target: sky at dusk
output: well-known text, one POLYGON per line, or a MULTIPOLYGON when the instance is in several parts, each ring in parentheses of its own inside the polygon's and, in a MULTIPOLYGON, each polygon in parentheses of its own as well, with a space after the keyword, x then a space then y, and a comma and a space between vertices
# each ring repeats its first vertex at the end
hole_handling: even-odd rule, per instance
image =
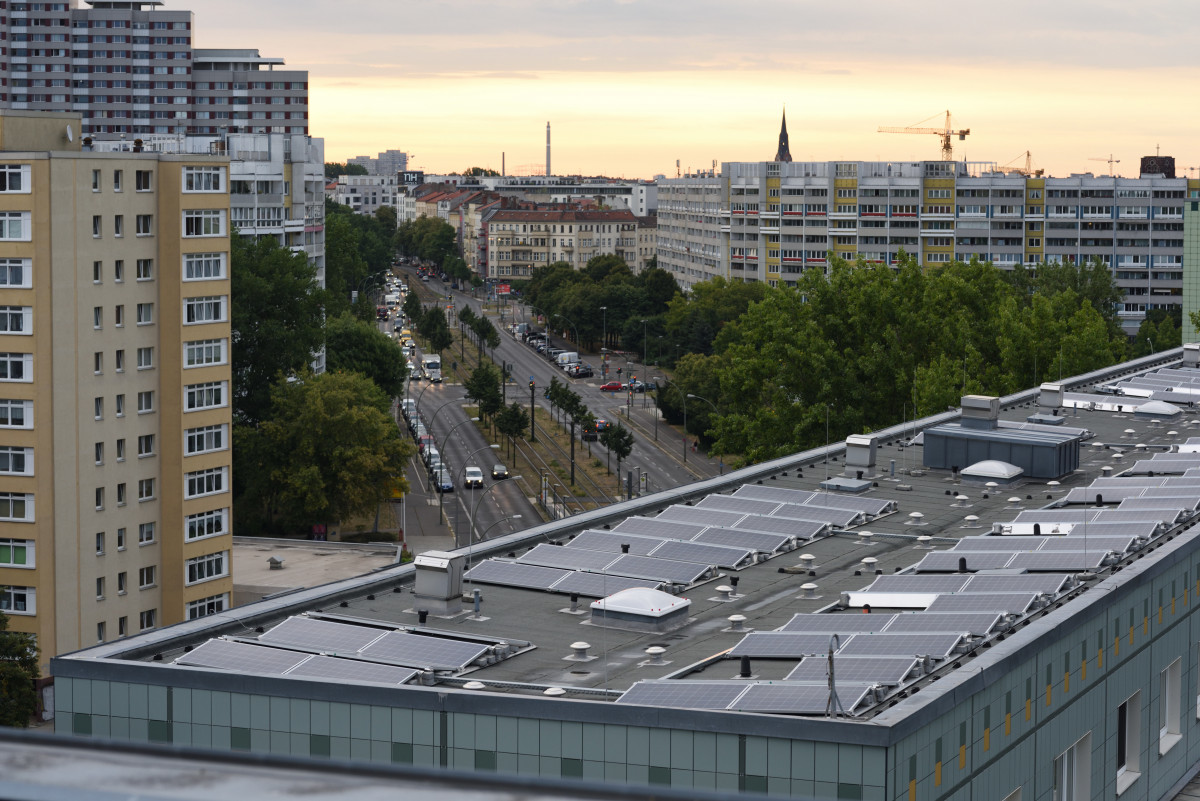
POLYGON ((793 160, 917 160, 940 158, 937 136, 877 134, 879 126, 940 125, 948 108, 957 127, 972 129, 965 142, 954 141, 956 158, 1024 166, 1026 150, 1048 175, 1108 171, 1110 165, 1090 158, 1114 156, 1116 174, 1135 175, 1142 155, 1174 155, 1180 176, 1200 164, 1199 111, 1187 88, 1200 85, 1200 9, 1193 0, 1162 0, 1156 4, 1070 0, 946 3, 863 0, 835 3, 800 0, 491 0, 482 3, 463 0, 167 0, 168 6, 195 12, 195 47, 256 48, 310 74, 310 134, 324 138, 327 161, 398 148, 416 155, 410 165, 434 174, 478 166, 499 169, 505 151, 509 175, 544 166, 546 121, 553 125, 553 173, 648 177, 707 167, 714 161, 759 161, 774 157, 781 110, 786 104, 793 160))

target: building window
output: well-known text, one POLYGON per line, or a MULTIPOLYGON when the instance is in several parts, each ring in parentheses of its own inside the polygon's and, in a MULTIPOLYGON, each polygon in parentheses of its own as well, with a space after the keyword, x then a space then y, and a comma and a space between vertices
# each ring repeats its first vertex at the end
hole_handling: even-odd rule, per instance
POLYGON ((227 429, 225 424, 189 429, 185 431, 185 455, 189 456, 204 453, 225 450, 228 444, 227 429))
POLYGON ((225 278, 226 272, 226 256, 222 253, 205 253, 201 254, 184 254, 183 280, 212 280, 225 278))
POLYGON ((152 172, 147 170, 137 170, 135 173, 135 191, 142 192, 152 190, 152 172))
POLYGON ((30 259, 6 258, 0 258, 0 287, 17 288, 31 288, 31 282, 30 259))
POLYGON ((153 359, 154 351, 154 347, 137 348, 137 369, 141 370, 148 369, 152 369, 154 365, 153 359))
POLYGON ((117 506, 122 507, 126 505, 127 501, 127 487, 126 483, 122 482, 117 484, 117 506))
POLYGON ((153 219, 151 214, 140 214, 135 217, 136 227, 136 236, 148 236, 153 234, 152 223, 153 219))
POLYGON ((117 576, 117 586, 118 596, 127 594, 127 572, 120 572, 117 576))
POLYGON ((0 306, 0 334, 15 334, 32 335, 32 307, 18 306, 0 306))
POLYGON ((0 538, 0 566, 11 567, 34 567, 35 540, 12 539, 0 538))
POLYGON ((225 211, 218 209, 207 209, 203 210, 189 210, 184 212, 184 229, 183 236, 188 237, 212 237, 225 235, 225 211))
POLYGON ((146 589, 156 586, 156 566, 153 566, 139 568, 139 589, 146 589))
POLYGON ((187 613, 187 619, 190 620, 224 611, 227 607, 228 601, 228 594, 220 594, 187 603, 186 607, 187 613))
POLYGON ((115 397, 115 413, 117 417, 123 417, 125 413, 125 394, 117 394, 115 397))
POLYGON ((185 389, 185 411, 195 411, 204 409, 225 407, 227 401, 226 382, 208 382, 203 384, 187 385, 185 389))
POLYGON ((150 413, 154 411, 154 391, 143 391, 138 393, 138 414, 150 413))
POLYGON ((1053 760, 1053 801, 1090 801, 1090 770, 1091 734, 1090 732, 1053 760))
POLYGON ((124 323, 124 305, 118 305, 114 307, 114 323, 116 327, 123 327, 124 323))
POLYGON ((120 349, 115 351, 115 368, 116 372, 123 372, 125 367, 125 351, 120 349))
POLYGON ((185 368, 222 364, 226 363, 226 339, 213 339, 188 342, 185 343, 185 368))
POLYGON ((1159 686, 1159 754, 1164 756, 1181 738, 1181 658, 1177 658, 1165 669, 1160 673, 1159 686))
POLYGON ((120 283, 124 281, 124 264, 123 260, 114 260, 114 278, 115 282, 120 283))
POLYGON ((102 556, 105 552, 105 532, 98 532, 95 536, 95 552, 97 556, 102 556))
POLYGON ((1116 790, 1118 794, 1124 792, 1140 775, 1140 766, 1139 762, 1141 751, 1140 737, 1141 711, 1141 692, 1137 691, 1118 707, 1115 743, 1116 790))
POLYGON ((136 306, 136 321, 138 325, 147 325, 153 323, 153 317, 154 303, 138 303, 136 306))
POLYGON ((100 487, 95 489, 94 494, 94 506, 95 510, 100 511, 104 509, 104 488, 100 487))
POLYGON ((31 241, 30 212, 11 211, 9 212, 0 212, 0 240, 15 241, 31 241))
POLYGON ((0 428, 29 429, 33 428, 33 400, 0 399, 0 428))
POLYGON ((136 265, 136 280, 141 281, 152 280, 153 274, 153 259, 138 259, 136 265))
POLYGON ((33 475, 33 449, 29 447, 3 446, 0 449, 0 473, 14 475, 33 475))
POLYGON ((104 442, 98 442, 94 444, 94 460, 96 465, 102 465, 104 462, 104 442))
POLYGON ((123 215, 114 215, 114 237, 123 237, 123 215))
POLYGON ((114 192, 122 192, 123 174, 123 170, 114 170, 113 177, 113 188, 114 192))
POLYGON ((98 577, 96 580, 96 600, 104 600, 105 594, 105 581, 104 577, 98 577))
POLYGON ((228 562, 226 552, 219 552, 187 560, 186 565, 187 574, 186 583, 191 584, 222 577, 227 575, 227 566, 228 562))
POLYGON ((35 588, 12 586, 6 587, 0 586, 0 610, 6 613, 32 615, 36 613, 35 588))
POLYGON ((192 193, 205 192, 219 193, 225 191, 225 167, 207 167, 185 166, 183 170, 184 184, 184 192, 192 193))
POLYGON ((185 298, 184 324, 195 324, 225 321, 226 296, 209 296, 203 297, 185 298))
POLYGON ((145 631, 154 628, 156 624, 156 609, 141 611, 139 618, 140 628, 141 631, 145 631))
POLYGON ((94 215, 92 218, 92 234, 93 238, 101 238, 102 232, 101 215, 94 215))
POLYGON ((138 453, 139 457, 146 456, 152 456, 155 452, 155 434, 147 434, 138 436, 138 453))
POLYGON ((93 329, 98 330, 102 328, 102 319, 103 321, 102 307, 98 306, 93 308, 93 329))
POLYGON ((128 632, 127 617, 123 616, 118 618, 118 637, 125 637, 128 632))
POLYGON ((186 539, 190 540, 222 535, 228 533, 228 507, 218 510, 208 511, 187 516, 185 534, 186 539))
POLYGON ((0 381, 23 382, 27 383, 32 381, 32 354, 12 353, 0 353, 0 381))
POLYGON ((94 420, 103 420, 103 397, 94 397, 94 420))
POLYGON ((188 499, 227 492, 227 467, 220 467, 186 473, 185 496, 188 499))
POLYGON ((156 524, 153 522, 139 524, 139 545, 145 545, 155 542, 156 524))
POLYGON ((155 478, 147 478, 138 480, 138 497, 140 502, 151 500, 155 498, 155 478))
POLYGON ((95 352, 93 359, 94 363, 93 368, 93 372, 95 375, 99 375, 103 373, 103 352, 95 352))
POLYGON ((122 527, 116 530, 116 546, 118 551, 123 551, 126 547, 126 529, 122 527))

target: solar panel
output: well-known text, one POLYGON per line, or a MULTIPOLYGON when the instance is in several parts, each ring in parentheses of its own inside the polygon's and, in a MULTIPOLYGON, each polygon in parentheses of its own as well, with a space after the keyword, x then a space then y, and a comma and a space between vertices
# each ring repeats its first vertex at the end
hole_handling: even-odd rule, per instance
POLYGON ((648 680, 636 682, 616 700, 617 704, 632 704, 656 707, 669 707, 699 709, 727 709, 746 689, 748 684, 729 681, 707 681, 648 680))
POLYGON ((680 584, 691 584, 703 577, 709 572, 707 565, 641 556, 629 554, 618 557, 609 567, 609 572, 638 578, 655 579, 680 584))
POLYGON ((419 635, 405 632, 390 632, 360 653, 365 658, 409 666, 432 669, 462 669, 476 660, 488 651, 488 647, 482 644, 432 636, 419 635))
POLYGON ((948 633, 968 633, 980 636, 990 633, 1001 619, 1001 614, 997 612, 963 613, 943 613, 926 611, 898 614, 885 631, 886 634, 929 633, 943 632, 948 633))
MULTIPOLYGON (((831 643, 831 635, 810 633, 776 632, 750 632, 728 653, 732 657, 745 656, 771 658, 798 658, 811 655, 828 653, 831 643)), ((843 649, 851 639, 840 638, 843 649)))
POLYGON ((1007 567, 1016 555, 1010 551, 964 551, 952 550, 926 554, 922 560, 915 565, 914 570, 919 573, 945 573, 959 571, 960 562, 966 563, 966 571, 990 570, 1007 567))
POLYGON ((951 593, 939 595, 926 609, 924 613, 947 612, 1000 612, 1010 614, 1025 614, 1031 607, 1038 593, 1026 592, 1014 592, 1010 593, 951 593))
POLYGON ((733 493, 733 497, 744 497, 744 498, 801 504, 813 497, 816 493, 810 491, 781 487, 750 484, 741 486, 733 493))
POLYGON ((370 682, 388 684, 403 684, 415 676, 419 671, 410 668, 317 655, 286 672, 289 676, 333 679, 360 682, 370 682))
POLYGON ((1169 460, 1165 459, 1143 460, 1134 463, 1132 467, 1127 471, 1129 475, 1183 475, 1187 470, 1200 465, 1195 459, 1188 459, 1179 458, 1169 460))
POLYGON ((1081 525, 1076 525, 1067 532, 1066 538, 1077 538, 1086 535, 1090 538, 1094 536, 1128 536, 1132 538, 1149 539, 1157 535, 1161 529, 1160 524, 1152 521, 1138 523, 1089 523, 1085 526, 1081 525))
POLYGON ((808 504, 783 504, 770 516, 800 520, 814 520, 839 526, 846 527, 863 522, 866 515, 860 511, 839 509, 808 504))
POLYGON ((682 505, 676 505, 667 508, 654 519, 664 521, 675 521, 709 526, 711 525, 727 527, 733 527, 745 517, 745 513, 731 512, 725 512, 714 509, 703 509, 682 505))
MULTIPOLYGON (((759 683, 750 685, 745 692, 726 708, 746 712, 794 714, 824 714, 830 702, 830 691, 827 685, 812 684, 759 683)), ((841 708, 849 714, 860 705, 870 689, 868 685, 853 685, 843 686, 839 680, 837 695, 841 708)))
POLYGON ((753 549, 739 548, 694 542, 663 541, 651 554, 656 558, 660 558, 718 566, 733 569, 739 569, 752 563, 753 549))
POLYGON ((961 639, 959 633, 897 634, 884 634, 863 634, 854 636, 840 649, 839 654, 848 656, 855 655, 884 656, 928 655, 940 659, 949 655, 961 639))
POLYGON ((1038 550, 1044 546, 1049 537, 1020 536, 1018 535, 1000 536, 985 535, 981 536, 965 537, 957 542, 949 552, 976 551, 1007 551, 1038 550))
POLYGON ((741 547, 764 553, 776 553, 786 548, 792 540, 790 536, 759 532, 715 527, 707 529, 696 535, 693 541, 698 542, 741 547))
MULTIPOLYGON (((917 661, 913 656, 892 657, 852 657, 839 654, 834 657, 834 673, 839 686, 843 682, 852 683, 856 682, 875 683, 891 686, 901 684, 912 673, 917 661)), ((828 658, 821 656, 805 657, 799 665, 786 676, 784 680, 795 681, 816 681, 828 679, 828 658)))
POLYGON ((259 636, 258 640, 266 644, 284 644, 297 646, 316 651, 340 653, 357 653, 387 632, 383 629, 303 617, 291 617, 259 636))
POLYGON ((754 514, 768 516, 775 512, 782 504, 776 501, 757 500, 729 495, 714 494, 707 496, 696 504, 696 508, 738 512, 745 514, 754 514))
POLYGON ((174 664, 214 668, 248 673, 271 674, 281 674, 310 658, 309 654, 269 647, 218 639, 214 639, 201 644, 175 660, 174 664))
POLYGON ((1001 576, 975 575, 971 577, 967 588, 971 593, 1008 592, 1037 592, 1055 595, 1071 580, 1070 576, 1057 574, 1045 574, 1043 575, 1005 575, 1001 576))
POLYGON ((1012 567, 1041 572, 1051 572, 1068 570, 1077 571, 1098 569, 1108 555, 1107 551, 1091 550, 1086 552, 1082 551, 1056 551, 1016 554, 1011 563, 1012 567))
POLYGON ((872 614, 820 614, 803 613, 795 615, 777 631, 835 634, 844 635, 865 632, 877 632, 885 628, 896 615, 872 614))
POLYGON ((1097 535, 1090 532, 1095 527, 1089 526, 1089 536, 1084 537, 1082 527, 1075 531, 1073 536, 1049 538, 1041 550, 1045 551, 1066 550, 1085 550, 1084 542, 1086 539, 1086 551, 1103 550, 1124 553, 1132 548, 1138 540, 1134 537, 1130 536, 1097 535))
POLYGON ((518 558, 516 562, 524 564, 533 564, 570 570, 582 569, 600 572, 616 559, 616 554, 599 551, 592 551, 581 548, 570 548, 545 544, 540 544, 518 558))
POLYGON ((698 521, 676 522, 669 520, 664 520, 661 516, 656 518, 636 517, 627 519, 615 527, 613 532, 644 535, 661 538, 689 539, 709 524, 707 521, 698 521))
POLYGON ((1153 512, 1161 511, 1164 515, 1164 519, 1171 520, 1170 513, 1180 511, 1194 512, 1200 504, 1200 498, 1194 497, 1146 497, 1128 498, 1120 502, 1117 507, 1118 511, 1135 510, 1141 510, 1153 512))
POLYGON ((504 585, 513 587, 548 590, 556 583, 570 573, 564 570, 491 559, 480 563, 463 575, 469 581, 504 585))
POLYGON ((736 497, 744 497, 754 499, 772 500, 785 503, 807 505, 859 512, 876 516, 895 509, 897 504, 893 501, 864 497, 853 497, 824 492, 818 492, 760 485, 744 485, 732 494, 736 497))
POLYGON ((810 521, 781 518, 766 517, 758 515, 742 516, 742 518, 731 526, 732 528, 787 535, 804 540, 808 540, 823 532, 828 528, 829 524, 823 521, 810 521))
POLYGON ((905 592, 922 593, 960 592, 972 577, 966 576, 913 576, 891 575, 877 577, 866 591, 871 592, 901 593, 905 592))
POLYGON ((622 545, 628 545, 631 553, 646 555, 665 542, 662 538, 624 533, 615 534, 605 531, 588 530, 581 533, 568 543, 567 547, 582 548, 588 550, 616 553, 622 553, 622 545))
MULTIPOLYGON (((1074 536, 1040 537, 1024 536, 988 536, 963 538, 950 550, 944 553, 958 553, 980 551, 1032 552, 1037 551, 1084 550, 1083 536, 1074 536)), ((1087 550, 1111 550, 1123 553, 1134 545, 1135 539, 1129 536, 1096 535, 1087 537, 1087 550)))
POLYGON ((568 574, 557 582, 552 588, 555 592, 568 593, 578 593, 583 596, 598 598, 607 597, 622 590, 634 588, 645 588, 658 589, 663 585, 660 581, 613 575, 575 571, 568 574))

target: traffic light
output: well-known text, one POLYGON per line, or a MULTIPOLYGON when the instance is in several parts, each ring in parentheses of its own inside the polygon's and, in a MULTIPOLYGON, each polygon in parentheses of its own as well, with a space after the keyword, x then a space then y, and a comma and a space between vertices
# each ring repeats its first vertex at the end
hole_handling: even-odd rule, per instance
POLYGON ((529 384, 529 389, 534 390, 536 386, 536 382, 530 379, 529 384))
POLYGON ((617 373, 618 377, 620 377, 622 373, 622 367, 618 367, 617 369, 617 373))

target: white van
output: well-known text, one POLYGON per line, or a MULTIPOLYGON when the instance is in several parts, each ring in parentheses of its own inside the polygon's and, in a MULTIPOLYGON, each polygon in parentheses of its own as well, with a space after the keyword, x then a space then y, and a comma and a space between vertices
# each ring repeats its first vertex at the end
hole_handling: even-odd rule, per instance
POLYGON ((564 369, 569 365, 581 362, 578 352, 564 352, 557 355, 554 362, 561 368, 564 369))

